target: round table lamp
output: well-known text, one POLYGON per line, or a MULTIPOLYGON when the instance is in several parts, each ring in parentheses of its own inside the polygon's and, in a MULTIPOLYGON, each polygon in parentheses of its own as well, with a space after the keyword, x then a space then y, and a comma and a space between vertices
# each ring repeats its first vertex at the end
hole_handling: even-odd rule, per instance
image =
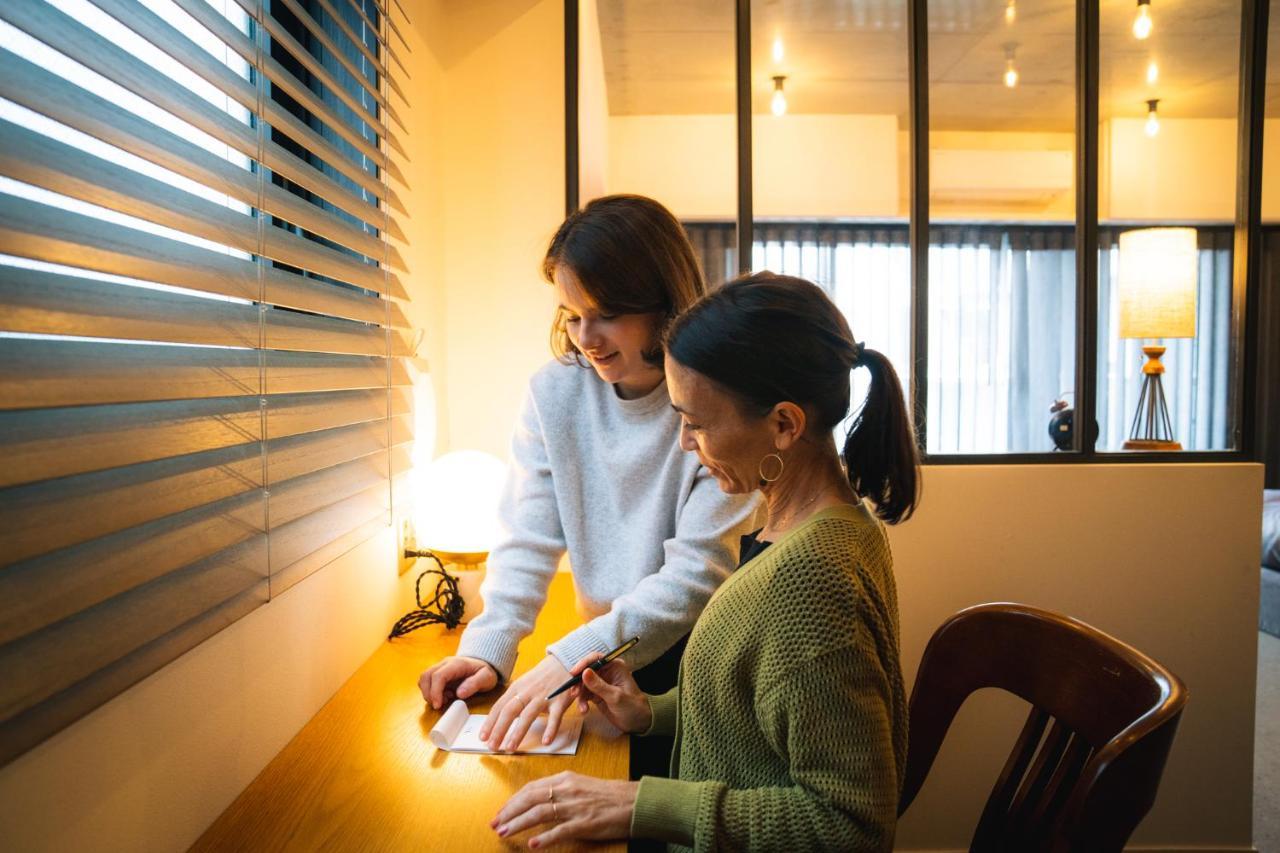
MULTIPOLYGON (((1120 338, 1141 339, 1194 337, 1196 332, 1196 294, 1198 267, 1197 235, 1195 228, 1169 227, 1125 231, 1119 238, 1119 262, 1120 338)), ((1175 439, 1161 380, 1165 369, 1160 359, 1167 349, 1164 345, 1143 345, 1147 360, 1143 367, 1143 378, 1138 405, 1124 449, 1132 450, 1182 450, 1181 444, 1175 439)))
POLYGON ((415 525, 418 543, 448 563, 474 565, 484 561, 497 535, 498 503, 506 474, 504 463, 488 453, 472 450, 461 450, 448 453, 432 461, 423 472, 419 481, 415 525))
POLYGON ((506 474, 505 464, 490 454, 473 450, 462 450, 448 453, 432 461, 419 475, 414 520, 416 547, 405 547, 405 557, 431 557, 439 560, 446 585, 452 581, 465 604, 464 620, 478 615, 483 606, 478 589, 484 573, 478 569, 485 561, 498 535, 498 505, 506 474), (447 572, 448 564, 457 568, 456 574, 447 572))

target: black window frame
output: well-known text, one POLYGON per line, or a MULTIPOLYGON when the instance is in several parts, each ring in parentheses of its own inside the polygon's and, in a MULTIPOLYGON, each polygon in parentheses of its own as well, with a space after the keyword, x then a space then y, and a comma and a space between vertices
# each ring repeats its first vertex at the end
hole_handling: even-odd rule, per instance
MULTIPOLYGON (((1261 291, 1261 185, 1269 0, 1242 0, 1237 149, 1237 170, 1232 283, 1232 380, 1227 404, 1232 411, 1233 449, 1205 451, 1103 451, 1096 449, 1097 430, 1075 430, 1075 449, 1066 452, 942 454, 929 453, 925 444, 928 348, 929 149, 927 0, 907 0, 908 21, 910 178, 909 231, 911 262, 912 375, 908 395, 924 464, 937 465, 1115 464, 1258 462, 1264 458, 1263 393, 1258 334, 1261 291)), ((1076 336, 1075 423, 1096 424, 1098 249, 1099 0, 1076 0, 1076 336)), ((737 124, 737 246, 753 245, 751 73, 751 0, 735 0, 735 77, 737 124)), ((579 0, 564 0, 566 216, 579 207, 578 54, 579 0)), ((738 249, 739 272, 749 270, 750 252, 738 249)))

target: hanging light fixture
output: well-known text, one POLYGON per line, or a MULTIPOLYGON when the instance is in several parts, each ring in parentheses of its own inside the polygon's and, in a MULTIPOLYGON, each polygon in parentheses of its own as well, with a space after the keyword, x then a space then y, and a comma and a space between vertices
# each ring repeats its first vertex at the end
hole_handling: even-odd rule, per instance
POLYGON ((771 101, 771 110, 774 116, 779 117, 785 114, 788 106, 783 87, 786 78, 785 75, 772 76, 774 83, 774 91, 771 101))
POLYGON ((1153 24, 1150 14, 1150 4, 1151 0, 1137 0, 1137 7, 1138 11, 1133 24, 1133 33, 1137 39, 1142 40, 1148 38, 1151 32, 1153 24))
POLYGON ((1157 106, 1160 99, 1151 99, 1146 101, 1148 108, 1148 113, 1146 122, 1144 126, 1144 131, 1148 137, 1154 137, 1158 134, 1160 126, 1157 114, 1157 106))
POLYGON ((1004 85, 1009 88, 1015 88, 1019 80, 1019 74, 1015 66, 1015 59, 1016 43, 1009 43, 1004 46, 1006 58, 1006 69, 1003 76, 1004 85))
POLYGON ((1154 59, 1151 59, 1147 67, 1146 74, 1146 81, 1149 85, 1153 85, 1158 81, 1159 73, 1159 69, 1157 63, 1154 59))
POLYGON ((1004 14, 1005 20, 1007 25, 1012 25, 1015 23, 1017 14, 1016 4, 1016 0, 1008 0, 1004 14))

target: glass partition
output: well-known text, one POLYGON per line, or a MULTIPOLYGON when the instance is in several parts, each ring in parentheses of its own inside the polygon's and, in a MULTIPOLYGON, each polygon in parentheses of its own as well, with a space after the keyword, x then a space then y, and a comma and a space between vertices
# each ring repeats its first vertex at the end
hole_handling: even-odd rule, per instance
POLYGON ((1071 433, 1058 430, 1055 403, 1073 404, 1075 377, 1075 3, 1070 0, 995 0, 990 2, 930 4, 928 23, 930 140, 927 449, 930 453, 1044 452, 1072 448, 1071 433))
MULTIPOLYGON (((910 257, 907 225, 909 182, 907 1, 897 0, 876 3, 840 2, 819 4, 754 0, 751 5, 753 240, 751 268, 805 277, 823 287, 846 315, 856 339, 888 355, 906 388, 910 379, 910 257)), ((851 373, 853 409, 866 395, 868 377, 865 370, 851 373)))
POLYGON ((1142 14, 1132 2, 1102 2, 1100 23, 1098 328, 1097 405, 1099 451, 1220 450, 1236 447, 1231 388, 1235 380, 1232 305, 1233 229, 1236 198, 1241 6, 1240 0, 1215 0, 1193 4, 1152 0, 1142 14))
POLYGON ((732 0, 656 0, 640 3, 629 0, 579 0, 579 180, 581 204, 608 193, 637 193, 658 199, 686 224, 710 286, 737 274, 736 229, 737 193, 736 161, 735 12, 732 0))

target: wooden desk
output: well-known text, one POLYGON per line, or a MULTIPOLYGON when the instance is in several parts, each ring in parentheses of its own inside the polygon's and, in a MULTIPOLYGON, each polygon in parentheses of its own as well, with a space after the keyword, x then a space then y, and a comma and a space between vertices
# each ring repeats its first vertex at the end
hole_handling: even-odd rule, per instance
MULTIPOLYGON (((478 756, 437 751, 427 736, 440 714, 425 704, 417 687, 418 675, 432 662, 455 651, 461 631, 429 626, 379 648, 254 780, 191 848, 196 851, 357 850, 468 851, 525 849, 532 832, 501 840, 487 825, 509 796, 530 780, 568 769, 605 778, 628 778, 628 741, 593 711, 575 756, 478 756)), ((552 582, 548 601, 532 635, 521 644, 516 673, 523 672, 543 657, 546 645, 577 625, 571 576, 559 573, 552 582)), ((485 711, 496 694, 469 703, 473 712, 485 711)), ((625 850, 625 845, 590 845, 591 850, 625 850)))

